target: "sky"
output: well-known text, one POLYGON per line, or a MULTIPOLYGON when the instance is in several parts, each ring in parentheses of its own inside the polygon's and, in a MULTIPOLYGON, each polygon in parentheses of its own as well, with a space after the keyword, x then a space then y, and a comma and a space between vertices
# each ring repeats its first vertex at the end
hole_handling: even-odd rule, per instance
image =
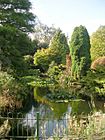
POLYGON ((105 25, 105 0, 31 0, 32 4, 32 12, 36 15, 37 15, 40 21, 44 24, 49 25, 47 26, 52 26, 52 23, 56 28, 60 27, 60 28, 66 35, 71 36, 74 28, 77 26, 82 25, 86 27, 90 35, 97 30, 100 25, 105 25))

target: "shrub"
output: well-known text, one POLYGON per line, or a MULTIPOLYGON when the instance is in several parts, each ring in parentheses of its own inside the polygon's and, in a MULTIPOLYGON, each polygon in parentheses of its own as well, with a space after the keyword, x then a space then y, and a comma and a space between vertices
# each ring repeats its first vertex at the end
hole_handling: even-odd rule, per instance
POLYGON ((18 107, 16 106, 20 107, 21 106, 22 108, 22 102, 24 101, 28 94, 27 95, 28 89, 26 86, 19 82, 14 78, 6 72, 4 72, 0 71, 0 101, 1 99, 0 103, 0 107, 6 107, 8 106, 9 108, 18 107))

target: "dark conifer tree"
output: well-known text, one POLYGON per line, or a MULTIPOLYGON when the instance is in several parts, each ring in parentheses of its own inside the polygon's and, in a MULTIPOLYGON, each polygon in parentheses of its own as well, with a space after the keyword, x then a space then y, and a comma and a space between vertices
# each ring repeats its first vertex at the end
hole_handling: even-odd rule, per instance
POLYGON ((91 61, 90 52, 90 40, 87 30, 84 26, 80 25, 79 27, 75 27, 74 31, 71 38, 70 45, 70 52, 72 61, 72 65, 71 70, 72 74, 75 78, 79 78, 81 75, 85 75, 87 70, 89 69, 91 61))
POLYGON ((0 24, 4 26, 9 26, 14 27, 22 31, 23 32, 32 32, 34 27, 35 21, 35 16, 30 12, 31 6, 31 2, 28 1, 30 0, 0 0, 0 24))

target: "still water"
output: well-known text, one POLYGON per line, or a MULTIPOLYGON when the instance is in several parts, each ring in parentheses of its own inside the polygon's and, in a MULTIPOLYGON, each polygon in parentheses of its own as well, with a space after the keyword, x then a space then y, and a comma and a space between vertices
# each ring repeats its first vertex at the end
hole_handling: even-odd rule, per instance
MULTIPOLYGON (((36 116, 37 112, 39 112, 39 133, 40 137, 46 138, 46 139, 52 136, 56 135, 60 137, 62 137, 67 134, 66 128, 68 127, 68 122, 71 116, 75 115, 76 116, 85 115, 85 116, 91 113, 95 110, 96 111, 100 111, 105 112, 104 103, 103 101, 94 101, 95 107, 94 109, 90 101, 80 100, 79 99, 73 100, 69 102, 58 102, 52 101, 46 97, 46 90, 42 89, 36 89, 35 87, 34 92, 33 99, 32 99, 30 108, 26 113, 25 117, 23 121, 23 125, 25 126, 27 125, 31 128, 33 128, 33 135, 36 135, 36 129, 37 125, 36 116)), ((28 106, 27 107, 28 109, 28 106)))
MULTIPOLYGON (((15 139, 13 140, 16 140, 16 137, 20 137, 21 135, 22 140, 26 140, 27 138, 27 136, 32 136, 36 137, 37 135, 37 130, 40 130, 38 131, 40 139, 41 140, 51 140, 54 136, 57 137, 61 138, 69 135, 68 132, 70 121, 73 116, 77 117, 75 118, 80 120, 81 116, 86 116, 93 113, 93 111, 97 111, 105 112, 105 105, 104 101, 98 101, 94 100, 94 106, 92 105, 93 101, 88 101, 77 99, 72 99, 71 101, 65 100, 65 102, 62 100, 51 100, 53 94, 57 95, 58 93, 62 95, 62 92, 64 95, 64 90, 63 93, 60 89, 58 92, 58 88, 55 92, 53 89, 38 87, 36 87, 33 92, 32 96, 28 101, 27 105, 25 107, 24 105, 24 110, 22 112, 14 114, 14 117, 11 113, 7 115, 10 117, 9 124, 11 124, 11 129, 9 133, 9 135, 10 137, 15 136, 15 139), (22 137, 25 136, 24 138, 22 137)), ((67 95, 67 97, 71 97, 69 96, 67 95)))

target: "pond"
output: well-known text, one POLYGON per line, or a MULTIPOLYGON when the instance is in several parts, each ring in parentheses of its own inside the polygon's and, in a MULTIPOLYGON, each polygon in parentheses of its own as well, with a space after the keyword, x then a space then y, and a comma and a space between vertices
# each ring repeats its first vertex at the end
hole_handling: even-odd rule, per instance
MULTIPOLYGON (((40 137, 44 137, 48 138, 52 136, 56 135, 63 138, 64 134, 67 135, 67 130, 66 132, 68 126, 68 122, 70 118, 70 116, 75 116, 79 117, 82 115, 86 116, 91 113, 95 110, 96 111, 100 111, 105 112, 104 103, 104 101, 98 101, 96 100, 94 101, 95 107, 96 108, 92 107, 92 105, 90 101, 88 101, 77 99, 73 100, 69 102, 56 102, 51 100, 47 98, 46 93, 47 95, 48 90, 45 89, 47 88, 38 88, 38 87, 34 89, 34 93, 32 102, 31 103, 32 106, 31 107, 28 111, 25 116, 24 122, 26 122, 25 125, 27 124, 31 127, 35 127, 33 128, 36 130, 37 124, 36 120, 36 116, 37 112, 39 112, 39 133, 40 137), (33 118, 31 117, 35 118, 35 119, 32 123, 32 121, 25 121, 25 119, 27 120, 27 118, 33 118)), ((34 135, 36 135, 36 131, 34 131, 35 132, 34 135)))
MULTIPOLYGON (((36 136, 37 130, 37 112, 39 112, 39 118, 38 116, 39 124, 39 132, 40 140, 42 140, 42 137, 46 139, 53 137, 53 136, 62 137, 65 135, 68 135, 68 133, 67 129, 70 121, 70 117, 72 116, 76 116, 78 118, 82 116, 86 116, 94 111, 94 110, 99 111, 105 112, 105 108, 104 105, 105 105, 104 101, 99 101, 95 100, 94 102, 95 106, 95 109, 92 105, 90 101, 87 101, 79 99, 75 99, 68 102, 67 103, 67 99, 64 103, 62 100, 58 101, 55 101, 48 98, 47 93, 48 95, 50 91, 48 89, 39 87, 34 88, 34 92, 31 99, 29 99, 28 103, 26 106, 24 111, 20 116, 22 115, 23 116, 19 118, 23 118, 19 121, 17 120, 12 123, 12 129, 10 133, 10 135, 21 136, 19 135, 26 136, 33 136, 31 135, 36 136)), ((58 93, 53 93, 56 94, 58 93)))

